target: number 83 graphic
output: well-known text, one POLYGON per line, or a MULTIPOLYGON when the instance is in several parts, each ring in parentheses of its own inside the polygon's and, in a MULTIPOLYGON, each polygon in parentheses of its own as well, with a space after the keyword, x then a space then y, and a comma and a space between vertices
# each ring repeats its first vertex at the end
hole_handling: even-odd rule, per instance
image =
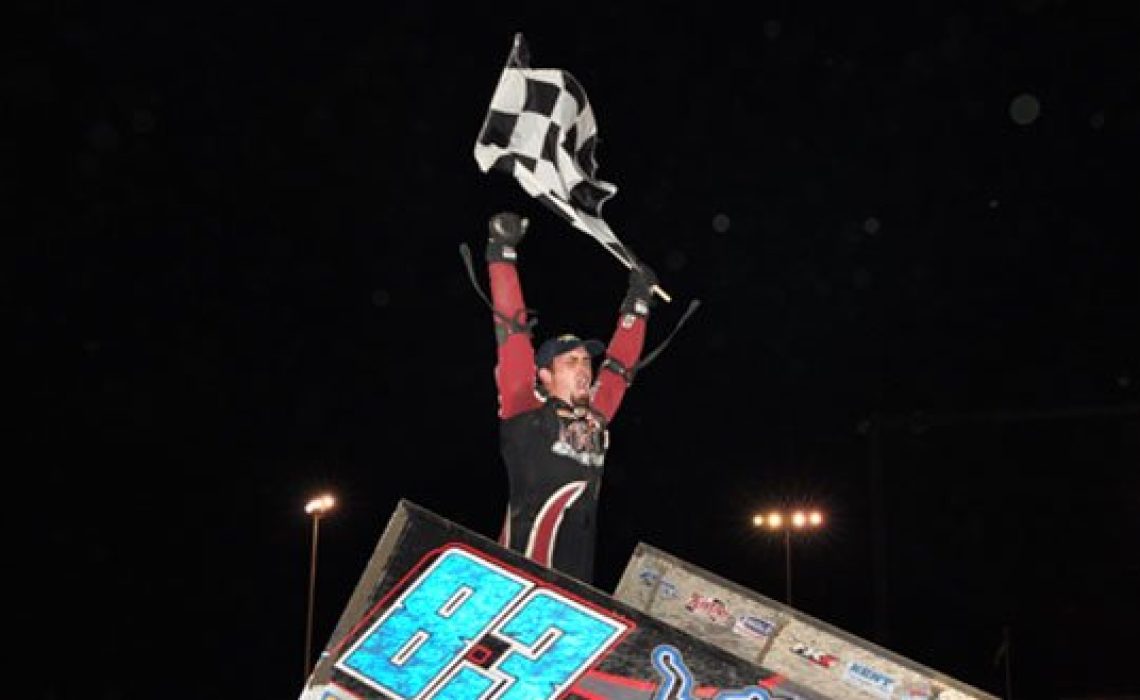
POLYGON ((535 583, 461 548, 448 548, 429 566, 336 662, 337 669, 396 700, 552 700, 560 695, 625 632, 629 625, 535 583), (475 649, 491 655, 480 643, 483 639, 504 650, 486 664, 475 662, 475 649))

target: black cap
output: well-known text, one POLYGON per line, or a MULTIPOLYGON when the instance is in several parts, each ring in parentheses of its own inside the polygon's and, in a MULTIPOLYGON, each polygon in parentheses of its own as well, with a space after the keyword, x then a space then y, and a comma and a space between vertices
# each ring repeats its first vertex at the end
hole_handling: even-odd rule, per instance
POLYGON ((536 354, 536 366, 540 368, 549 368, 556 356, 580 347, 584 347, 592 358, 602 354, 606 346, 599 340, 594 339, 584 340, 572 334, 564 334, 553 338, 548 339, 542 343, 536 354))

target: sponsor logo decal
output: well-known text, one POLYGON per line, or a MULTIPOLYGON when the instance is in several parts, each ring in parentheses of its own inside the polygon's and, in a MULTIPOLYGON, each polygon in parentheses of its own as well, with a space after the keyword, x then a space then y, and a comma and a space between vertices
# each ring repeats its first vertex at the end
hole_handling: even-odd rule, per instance
POLYGON ((721 600, 696 593, 692 593, 689 600, 685 605, 685 609, 694 614, 701 615, 718 624, 727 625, 733 624, 735 620, 725 604, 721 600))
POLYGON ((830 668, 839 662, 839 658, 832 654, 826 653, 802 643, 798 643, 789 648, 792 652, 810 662, 825 668, 830 668))
POLYGON ((649 587, 658 586, 658 594, 665 598, 676 598, 679 592, 673 583, 662 577, 661 573, 648 569, 644 569, 639 573, 639 578, 643 585, 649 587))
POLYGON ((905 700, 935 700, 940 697, 944 689, 936 684, 925 678, 920 678, 906 684, 901 697, 905 700))
POLYGON ((844 681, 851 685, 863 688, 882 698, 890 698, 897 684, 896 679, 869 666, 856 662, 849 662, 843 677, 844 681))
POLYGON ((776 630, 776 623, 756 616, 745 615, 737 618, 732 631, 738 635, 755 638, 767 638, 773 635, 776 630))

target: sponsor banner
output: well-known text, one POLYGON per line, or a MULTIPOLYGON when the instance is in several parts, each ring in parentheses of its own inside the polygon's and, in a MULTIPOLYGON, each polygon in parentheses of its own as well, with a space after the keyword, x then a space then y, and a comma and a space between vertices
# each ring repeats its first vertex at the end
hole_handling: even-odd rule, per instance
POLYGON ((631 558, 613 597, 638 610, 747 661, 755 662, 787 679, 775 698, 790 689, 836 700, 867 700, 874 698, 897 700, 998 700, 996 696, 980 691, 788 606, 646 544, 641 543, 631 558), (638 574, 646 570, 662 572, 683 592, 679 599, 671 601, 638 579, 638 574), (774 624, 774 628, 745 618, 755 618, 774 624), (711 618, 720 618, 726 625, 710 625, 711 618), (730 624, 724 618, 725 611, 733 617, 730 624))

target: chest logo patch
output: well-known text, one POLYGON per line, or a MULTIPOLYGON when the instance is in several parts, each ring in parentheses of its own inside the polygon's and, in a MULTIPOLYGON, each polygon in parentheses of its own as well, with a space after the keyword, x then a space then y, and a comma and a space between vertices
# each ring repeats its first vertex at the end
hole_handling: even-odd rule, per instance
POLYGON ((608 447, 608 431, 597 414, 584 407, 576 407, 572 409, 557 409, 556 414, 559 421, 558 437, 552 446, 552 453, 571 458, 585 466, 601 467, 604 462, 605 451, 608 447))

